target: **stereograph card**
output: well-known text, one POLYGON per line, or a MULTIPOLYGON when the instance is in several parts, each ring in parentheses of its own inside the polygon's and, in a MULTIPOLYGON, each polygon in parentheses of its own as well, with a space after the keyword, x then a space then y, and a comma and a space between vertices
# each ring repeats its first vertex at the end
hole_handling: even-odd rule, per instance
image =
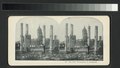
POLYGON ((93 65, 91 66, 100 65, 109 65, 110 61, 110 31, 110 20, 109 16, 105 15, 98 16, 100 15, 94 16, 90 15, 86 16, 82 15, 84 16, 9 16, 8 21, 8 46, 8 61, 9 65, 14 66, 31 66, 37 65, 41 66, 50 65, 72 65, 76 66, 81 65, 93 65))

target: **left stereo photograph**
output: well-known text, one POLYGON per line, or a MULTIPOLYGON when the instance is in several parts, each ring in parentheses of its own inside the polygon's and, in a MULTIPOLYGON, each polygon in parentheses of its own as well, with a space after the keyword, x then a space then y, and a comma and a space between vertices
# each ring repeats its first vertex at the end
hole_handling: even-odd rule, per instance
POLYGON ((92 16, 9 16, 8 19, 8 38, 9 36, 8 43, 8 61, 9 65, 14 66, 35 66, 56 65, 66 65, 68 66, 73 65, 77 66, 84 65, 93 65, 91 66, 100 65, 109 65, 110 61, 110 36, 110 17, 106 15, 102 16, 94 16, 90 15, 92 16))

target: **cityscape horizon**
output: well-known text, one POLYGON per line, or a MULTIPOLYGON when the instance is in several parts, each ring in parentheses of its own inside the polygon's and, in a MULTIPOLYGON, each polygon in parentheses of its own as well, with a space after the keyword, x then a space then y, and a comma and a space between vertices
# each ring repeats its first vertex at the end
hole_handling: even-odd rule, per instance
MULTIPOLYGON (((24 59, 26 57, 27 57, 26 59, 29 59, 31 57, 35 57, 30 59, 37 59, 41 60, 46 59, 51 59, 55 60, 57 59, 61 60, 62 59, 66 60, 66 59, 70 60, 75 59, 81 59, 80 55, 81 56, 82 54, 86 54, 87 58, 85 59, 91 58, 94 60, 101 60, 103 55, 102 56, 103 52, 102 54, 103 47, 102 49, 103 45, 103 41, 102 36, 98 36, 98 32, 99 32, 98 26, 92 26, 95 29, 94 36, 95 34, 94 39, 91 39, 91 26, 88 26, 87 28, 85 27, 83 28, 81 32, 82 32, 82 38, 80 39, 76 39, 76 35, 74 33, 74 25, 72 24, 70 24, 70 33, 67 31, 69 30, 68 27, 69 24, 67 23, 66 22, 65 29, 65 33, 64 37, 65 37, 64 41, 60 41, 58 37, 57 39, 57 35, 54 35, 54 26, 52 25, 50 25, 49 31, 46 31, 46 25, 43 25, 43 29, 41 29, 40 25, 37 30, 37 37, 36 39, 32 39, 31 36, 31 34, 29 34, 29 26, 30 25, 26 24, 26 31, 24 36, 23 33, 23 29, 24 31, 23 26, 25 24, 21 23, 21 36, 20 34, 21 40, 17 42, 16 41, 17 50, 16 48, 17 53, 16 55, 17 59, 24 59), (32 56, 29 55, 25 56, 26 54, 27 53, 32 53, 32 55, 37 55, 36 57, 32 56), (46 32, 49 32, 49 38, 46 38, 46 32), (20 57, 19 53, 20 54, 24 54, 24 55, 20 57), (63 55, 63 57, 60 57, 60 55, 63 55), (76 55, 78 56, 74 56, 74 54, 76 55), (54 58, 51 57, 55 56, 54 57, 54 58), (73 56, 72 57, 72 58, 69 57, 73 56), (91 57, 95 56, 94 57, 94 58, 91 57), (55 54, 56 56, 53 55, 55 54), (43 58, 46 57, 48 58, 43 58), (23 56, 24 58, 22 58, 23 56), (79 56, 80 58, 78 58, 79 56), (41 56, 43 57, 40 57, 41 56)), ((83 55, 82 58, 84 58, 83 55)), ((88 59, 90 60, 92 59, 88 59)))
MULTIPOLYGON (((74 18, 69 18, 62 20, 64 21, 58 21, 62 23, 57 24, 59 23, 55 21, 50 19, 51 20, 47 19, 43 19, 45 18, 40 19, 38 18, 40 20, 36 20, 36 17, 35 19, 31 18, 33 19, 26 19, 26 18, 23 20, 18 21, 16 25, 16 33, 15 33, 16 35, 15 40, 18 41, 20 40, 20 36, 18 35, 22 34, 20 32, 20 27, 21 29, 20 25, 19 27, 20 23, 29 24, 29 33, 31 34, 31 38, 33 39, 37 38, 37 30, 40 25, 40 27, 43 31, 43 26, 46 25, 46 32, 47 30, 46 34, 46 38, 49 38, 50 25, 53 25, 54 27, 54 35, 57 35, 60 41, 64 41, 65 37, 64 38, 65 32, 65 24, 67 23, 69 24, 68 27, 69 31, 68 29, 68 35, 70 35, 70 24, 72 24, 74 25, 74 29, 72 30, 74 30, 74 34, 75 34, 77 39, 81 39, 82 37, 82 30, 85 26, 87 28, 88 26, 92 26, 91 29, 91 38, 94 39, 94 31, 95 33, 94 29, 95 30, 94 26, 98 26, 99 27, 99 31, 98 36, 104 36, 102 35, 103 33, 102 29, 103 30, 102 24, 100 22, 90 18, 77 18, 77 19, 73 17, 74 18), (62 36, 61 34, 62 32, 62 36)), ((25 34, 26 27, 24 24, 23 29, 24 27, 23 34, 24 36, 25 34)))

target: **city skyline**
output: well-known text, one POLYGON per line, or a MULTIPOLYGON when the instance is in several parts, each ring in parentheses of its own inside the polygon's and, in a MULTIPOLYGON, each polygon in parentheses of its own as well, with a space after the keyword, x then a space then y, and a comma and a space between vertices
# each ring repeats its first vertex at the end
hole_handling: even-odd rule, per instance
MULTIPOLYGON (((65 37, 65 26, 66 22, 65 24, 66 21, 69 25, 68 26, 68 35, 70 35, 70 24, 71 24, 75 25, 74 26, 74 30, 73 28, 74 32, 74 36, 75 34, 77 39, 82 39, 82 30, 85 26, 87 30, 88 31, 87 27, 90 26, 91 26, 91 38, 94 39, 94 32, 95 28, 93 27, 98 26, 99 28, 98 36, 103 36, 102 33, 103 33, 102 30, 102 26, 100 22, 97 22, 97 23, 93 21, 96 21, 94 20, 91 21, 94 23, 89 23, 89 24, 85 22, 84 24, 81 24, 81 22, 79 23, 77 22, 73 23, 75 22, 70 23, 72 22, 70 20, 72 19, 70 19, 68 23, 67 19, 68 20, 67 18, 66 20, 62 22, 64 24, 59 24, 55 22, 51 23, 47 22, 43 23, 45 22, 41 23, 42 22, 38 23, 34 23, 33 25, 31 21, 31 23, 21 22, 24 24, 29 24, 29 34, 31 34, 31 39, 33 39, 37 38, 37 30, 39 26, 43 31, 43 25, 46 25, 46 38, 49 38, 49 35, 50 25, 53 25, 53 29, 54 27, 53 31, 54 35, 58 35, 56 36, 58 37, 60 41, 64 41, 65 40, 64 35, 65 37), (78 26, 78 24, 80 25, 82 26, 78 26), (96 23, 97 24, 93 24, 95 23, 96 23), (62 32, 62 36, 61 34, 62 32)), ((19 41, 20 39, 20 35, 19 37, 20 33, 20 25, 19 27, 20 23, 17 23, 16 26, 16 35, 17 33, 16 37, 16 41, 19 41)), ((25 26, 23 26, 24 30, 23 31, 23 35, 25 35, 25 30, 26 30, 25 26)), ((74 22, 74 19, 73 20, 74 22)))
POLYGON ((84 59, 87 59, 92 58, 94 60, 98 60, 102 59, 103 49, 103 41, 102 36, 98 36, 99 29, 98 31, 99 26, 98 28, 98 26, 93 27, 95 28, 95 32, 94 39, 91 39, 91 26, 88 26, 86 29, 85 26, 82 30, 82 38, 81 40, 77 39, 76 40, 76 35, 74 33, 74 25, 72 24, 70 24, 70 31, 70 35, 67 34, 69 33, 68 30, 69 30, 68 27, 69 24, 67 23, 66 22, 65 29, 65 37, 64 41, 60 41, 58 37, 57 39, 57 35, 54 35, 54 26, 52 25, 50 25, 49 38, 46 38, 46 28, 45 24, 43 27, 43 31, 39 26, 37 30, 37 38, 35 39, 31 39, 31 34, 29 34, 29 26, 30 25, 21 23, 21 36, 20 34, 21 40, 15 43, 16 49, 16 59, 29 59, 31 56, 31 59, 43 59, 47 59, 47 58, 55 60, 57 59, 61 60, 63 59, 67 60, 68 58, 68 60, 75 59, 80 59, 85 60, 80 57, 83 54, 87 54, 84 56, 88 57, 84 59), (23 29, 24 31, 23 25, 27 26, 26 27, 25 36, 23 34, 23 29), (31 54, 36 55, 36 57, 32 56, 29 55, 31 54), (71 53, 78 55, 76 56, 72 55, 73 54, 71 53), (23 57, 21 56, 18 55, 23 54, 23 57), (62 55, 65 57, 60 57, 60 55, 62 55), (53 58, 49 57, 51 56, 55 58, 53 58), (47 57, 45 58, 44 57, 45 55, 47 57), (55 54, 56 56, 52 55, 55 54), (79 53, 79 55, 76 54, 79 53), (25 57, 26 55, 26 58, 23 58, 25 57), (88 33, 87 31, 88 28, 88 33), (93 58, 91 57, 94 56, 93 58), (28 56, 27 54, 28 52, 28 56), (72 54, 70 55, 68 54, 72 54), (38 58, 37 56, 38 54, 38 58), (40 57, 41 55, 42 57, 40 57), (43 53, 43 56, 42 55, 43 53), (102 56, 99 56, 100 55, 102 56))
MULTIPOLYGON (((91 27, 89 24, 87 27, 84 26, 83 29, 80 32, 81 32, 81 34, 82 35, 81 38, 75 38, 79 40, 81 40, 83 37, 82 31, 85 29, 87 33, 88 34, 88 29, 90 27, 90 38, 93 39, 95 38, 95 33, 94 33, 94 37, 93 38, 91 38, 91 35, 92 33, 91 33, 91 28, 94 28, 94 30, 95 30, 95 28, 96 26, 91 27)), ((30 28, 28 24, 25 24, 23 26, 25 26, 25 27, 23 28, 23 32, 22 33, 23 33, 23 36, 25 36, 27 31, 27 34, 32 35, 29 33, 29 29, 25 30, 26 27, 25 25, 27 25, 28 28, 30 28)), ((39 28, 43 34, 44 32, 43 30, 45 30, 46 32, 45 33, 47 33, 46 28, 47 26, 46 25, 43 25, 43 27, 41 27, 39 26, 38 29, 36 31, 38 31, 39 28)), ((74 33, 74 25, 73 24, 69 24, 69 25, 73 25, 73 27, 72 27, 72 34, 74 34, 76 37, 77 35, 75 35, 75 33, 74 33)), ((68 30, 68 36, 70 36, 71 35, 71 28, 67 29, 68 30)), ((58 35, 54 34, 54 26, 52 25, 53 26, 53 36, 57 36, 57 38, 60 39, 58 38, 58 35)), ((50 32, 51 32, 50 30, 48 31, 49 33, 48 33, 49 35, 48 36, 46 35, 47 37, 46 38, 50 38, 50 32)), ((64 36, 64 40, 62 40, 62 41, 60 40, 62 42, 65 41, 65 36, 66 36, 66 34, 63 35, 64 36)), ((36 38, 31 38, 31 39, 35 39, 38 38, 38 36, 36 38)), ((99 35, 99 33, 98 33, 98 37, 102 35, 99 35)), ((98 32, 99 32, 99 29, 98 29, 98 32)), ((36 34, 38 35, 38 32, 36 34)), ((22 25, 23 23, 21 23, 22 25)), ((67 22, 66 24, 68 24, 67 22)), ((18 41, 20 41, 19 39, 18 41)), ((51 27, 49 28, 50 29, 51 27)), ((86 35, 89 36, 89 35, 86 35)), ((97 26, 97 27, 99 27, 97 26)), ((98 38, 98 39, 100 39, 98 38)), ((50 25, 51 26, 51 25, 50 25)), ((65 25, 66 26, 66 25, 65 25)), ((94 31, 95 32, 95 31, 94 31)), ((44 35, 43 35, 44 36, 44 35)), ((31 36, 32 37, 32 36, 31 36)))
MULTIPOLYGON (((59 24, 53 20, 50 19, 45 22, 47 20, 41 22, 40 20, 39 23, 28 23, 21 21, 20 22, 22 23, 19 23, 19 30, 18 28, 16 32, 17 34, 19 31, 20 35, 18 34, 20 38, 20 40, 15 42, 16 54, 16 60, 23 60, 27 59, 32 60, 36 59, 37 60, 103 60, 103 39, 102 32, 103 34, 102 27, 103 27, 101 23, 97 20, 93 18, 87 18, 89 19, 83 18, 78 19, 76 18, 71 18, 67 17, 69 18, 64 19, 61 24, 59 24), (36 39, 34 36, 37 35, 36 39), (31 31, 35 33, 33 33, 29 32, 31 31), (34 25, 37 25, 36 28, 34 25), (84 20, 86 21, 81 21, 84 20), (85 23, 80 23, 83 22, 85 23), (32 27, 34 26, 34 28, 32 27), (34 37, 34 39, 32 38, 34 37), (50 20, 52 21, 49 21, 50 20), (52 22, 53 21, 55 22, 52 22), (34 32, 35 31, 37 32, 34 32), (33 34, 35 35, 32 35, 33 34), (85 56, 87 57, 84 57, 85 56)), ((16 28, 18 27, 18 23, 16 27, 16 28)), ((27 22, 31 22, 30 20, 27 22)), ((35 19, 34 22, 36 21, 35 19)))

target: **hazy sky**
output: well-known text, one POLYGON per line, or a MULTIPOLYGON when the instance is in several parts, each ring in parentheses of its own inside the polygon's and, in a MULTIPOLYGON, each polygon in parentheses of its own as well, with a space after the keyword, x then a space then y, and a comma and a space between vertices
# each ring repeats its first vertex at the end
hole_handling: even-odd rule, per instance
POLYGON ((49 38, 50 29, 50 25, 53 25, 53 29, 54 35, 57 35, 57 38, 62 41, 66 40, 65 39, 65 23, 68 23, 68 27, 69 33, 70 35, 70 24, 73 24, 74 26, 74 36, 75 34, 77 39, 81 39, 82 37, 82 30, 84 27, 85 26, 87 30, 89 24, 91 27, 91 38, 94 38, 95 30, 95 26, 98 26, 98 35, 101 36, 102 36, 103 32, 103 29, 101 21, 102 22, 103 22, 101 18, 101 20, 97 19, 100 17, 88 16, 89 17, 85 16, 29 16, 25 17, 19 17, 13 18, 17 20, 16 23, 17 21, 16 28, 16 41, 19 41, 20 39, 20 31, 21 33, 20 23, 23 23, 23 27, 24 25, 23 30, 24 30, 23 32, 25 36, 25 32, 26 30, 25 25, 28 24, 29 28, 29 34, 30 34, 32 39, 35 38, 37 38, 37 30, 39 26, 40 26, 43 31, 43 25, 46 25, 46 37, 49 38))

